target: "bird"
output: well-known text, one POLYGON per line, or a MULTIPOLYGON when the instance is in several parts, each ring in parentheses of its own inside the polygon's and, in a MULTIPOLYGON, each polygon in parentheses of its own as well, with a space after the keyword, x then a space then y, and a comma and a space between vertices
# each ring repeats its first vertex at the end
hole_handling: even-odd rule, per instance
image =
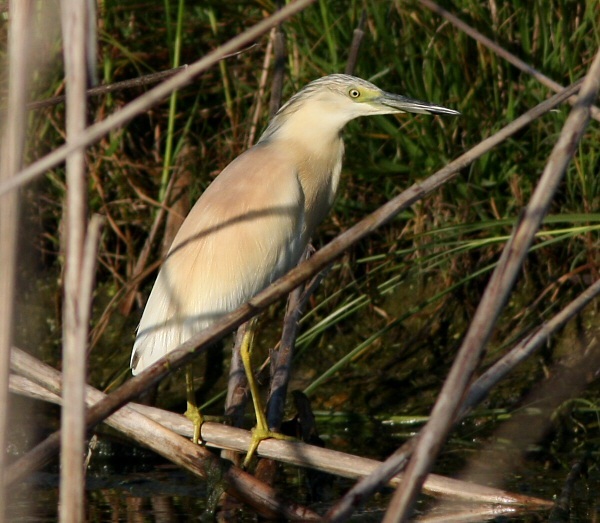
MULTIPOLYGON (((144 370, 172 350, 243 304, 295 266, 299 261, 313 233, 332 208, 340 180, 344 150, 342 131, 347 122, 362 116, 408 113, 459 115, 459 111, 384 91, 370 82, 347 74, 332 74, 312 81, 290 98, 273 117, 256 144, 241 154, 222 170, 199 198, 182 224, 161 267, 142 314, 131 356, 131 368, 134 375, 144 370)), ((249 327, 240 350, 256 411, 257 423, 245 462, 246 466, 261 440, 278 435, 269 429, 260 402, 250 363, 250 350, 255 328, 249 327)), ((194 442, 198 442, 202 417, 195 404, 190 372, 188 378, 188 408, 185 414, 195 423, 194 442)))

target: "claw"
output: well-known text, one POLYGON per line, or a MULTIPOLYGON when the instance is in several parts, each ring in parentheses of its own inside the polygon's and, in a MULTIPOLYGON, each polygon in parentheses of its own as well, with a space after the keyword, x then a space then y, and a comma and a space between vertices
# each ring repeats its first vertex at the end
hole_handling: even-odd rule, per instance
POLYGON ((262 428, 257 425, 252 431, 252 440, 243 463, 242 468, 247 469, 261 442, 266 439, 291 440, 295 440, 295 438, 273 431, 267 428, 262 428))
POLYGON ((191 364, 186 367, 186 381, 187 403, 187 408, 184 415, 194 424, 194 430, 192 440, 195 444, 202 443, 201 436, 201 426, 204 420, 199 408, 196 403, 195 392, 193 384, 193 372, 191 364))
POLYGON ((194 424, 194 430, 192 440, 194 444, 204 443, 201 438, 201 427, 204 421, 204 420, 199 408, 197 406, 193 405, 188 402, 186 411, 184 415, 188 419, 194 424))

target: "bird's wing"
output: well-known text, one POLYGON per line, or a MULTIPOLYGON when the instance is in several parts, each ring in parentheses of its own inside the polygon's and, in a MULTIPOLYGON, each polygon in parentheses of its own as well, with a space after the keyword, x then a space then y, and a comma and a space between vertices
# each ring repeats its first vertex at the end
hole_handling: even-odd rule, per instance
POLYGON ((285 152, 272 150, 269 144, 261 144, 247 151, 231 163, 208 188, 190 212, 177 235, 157 278, 142 316, 132 354, 131 365, 134 373, 141 371, 181 343, 210 325, 248 300, 295 265, 299 259, 305 246, 302 237, 304 222, 304 197, 295 166, 285 152))

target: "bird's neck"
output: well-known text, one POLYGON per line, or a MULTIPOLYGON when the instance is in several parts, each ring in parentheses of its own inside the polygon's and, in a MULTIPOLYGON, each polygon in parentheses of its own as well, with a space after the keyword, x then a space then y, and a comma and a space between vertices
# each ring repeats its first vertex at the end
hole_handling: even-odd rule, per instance
POLYGON ((327 103, 318 101, 299 107, 294 105, 276 115, 261 138, 261 140, 282 140, 289 143, 297 143, 306 151, 316 154, 321 154, 322 149, 327 149, 339 142, 341 131, 348 121, 347 116, 341 111, 327 103))
POLYGON ((333 122, 324 115, 300 113, 289 115, 284 124, 277 128, 268 140, 284 150, 297 170, 299 180, 303 190, 305 202, 305 230, 306 240, 312 235, 315 229, 328 213, 334 201, 338 187, 344 151, 344 146, 341 134, 343 123, 333 122))

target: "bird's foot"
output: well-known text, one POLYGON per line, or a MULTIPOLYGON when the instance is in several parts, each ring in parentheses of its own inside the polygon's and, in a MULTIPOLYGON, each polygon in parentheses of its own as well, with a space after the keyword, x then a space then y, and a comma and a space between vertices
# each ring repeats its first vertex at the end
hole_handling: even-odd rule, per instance
POLYGON ((252 436, 252 440, 242 466, 243 469, 247 469, 259 445, 263 440, 272 438, 275 439, 292 441, 297 439, 271 430, 270 429, 257 426, 251 432, 252 436))
POLYGON ((194 426, 194 430, 192 440, 194 444, 203 443, 201 436, 201 427, 204 421, 203 417, 198 407, 189 403, 188 402, 187 408, 185 413, 185 417, 192 422, 194 426))

